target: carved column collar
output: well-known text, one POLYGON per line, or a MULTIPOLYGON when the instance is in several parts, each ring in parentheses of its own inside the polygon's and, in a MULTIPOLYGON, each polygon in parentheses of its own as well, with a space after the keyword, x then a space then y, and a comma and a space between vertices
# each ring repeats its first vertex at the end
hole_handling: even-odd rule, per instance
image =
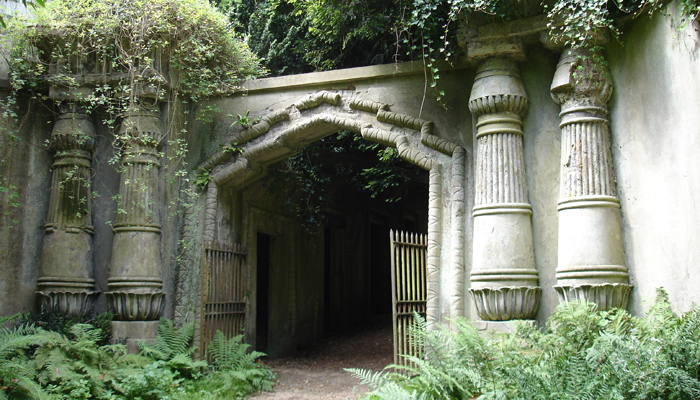
POLYGON ((484 114, 509 112, 521 116, 525 114, 529 106, 529 101, 516 64, 513 60, 501 57, 492 57, 481 63, 478 69, 469 102, 469 109, 476 118, 484 114))
POLYGON ((589 106, 605 108, 612 95, 613 86, 609 71, 600 56, 596 53, 584 48, 569 49, 564 51, 559 61, 551 87, 551 96, 556 103, 562 106, 563 113, 566 108, 581 106, 589 106))

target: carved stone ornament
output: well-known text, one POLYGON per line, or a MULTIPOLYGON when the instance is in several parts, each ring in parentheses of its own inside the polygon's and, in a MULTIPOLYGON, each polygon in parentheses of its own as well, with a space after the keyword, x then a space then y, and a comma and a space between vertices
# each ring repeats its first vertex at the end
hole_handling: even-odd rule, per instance
POLYGON ((528 200, 523 149, 522 117, 528 108, 529 102, 515 62, 506 58, 488 58, 478 68, 469 103, 470 112, 477 117, 477 150, 475 204, 474 209, 473 269, 471 273, 471 291, 480 319, 491 321, 534 318, 537 312, 541 291, 538 285, 538 275, 535 266, 531 221, 532 209, 528 200))
POLYGON ((599 310, 604 311, 614 308, 619 308, 622 304, 627 305, 632 286, 625 284, 600 284, 598 285, 564 286, 555 286, 561 302, 567 301, 578 300, 592 302, 597 304, 599 310))
POLYGON ((114 319, 118 321, 147 321, 158 320, 162 314, 165 297, 164 293, 160 291, 156 292, 147 292, 143 293, 131 292, 112 291, 107 293, 107 297, 110 309, 114 314, 114 319))
POLYGON ((37 286, 45 306, 57 307, 62 311, 74 314, 82 314, 90 311, 97 295, 94 284, 92 256, 93 240, 93 230, 91 222, 91 169, 92 153, 95 146, 95 128, 92 120, 85 110, 73 104, 59 105, 59 113, 52 132, 49 146, 54 154, 54 161, 52 167, 52 181, 42 254, 40 273, 37 286))
POLYGON ((562 301, 573 299, 584 299, 598 304, 599 308, 626 307, 631 287, 628 283, 629 276, 625 261, 619 200, 617 195, 611 144, 607 103, 612 95, 612 81, 607 70, 595 55, 584 49, 566 50, 560 59, 551 88, 552 97, 561 107, 561 168, 560 177, 558 266, 556 270, 557 290, 562 301))
POLYGON ((57 309, 68 314, 79 315, 86 315, 93 312, 95 301, 99 295, 99 292, 77 291, 54 291, 46 292, 38 291, 36 293, 42 296, 42 307, 46 308, 57 309))
POLYGON ((540 302, 541 290, 539 287, 502 287, 498 288, 472 289, 471 292, 476 304, 478 314, 483 320, 492 321, 502 321, 518 319, 534 319, 537 314, 540 302))

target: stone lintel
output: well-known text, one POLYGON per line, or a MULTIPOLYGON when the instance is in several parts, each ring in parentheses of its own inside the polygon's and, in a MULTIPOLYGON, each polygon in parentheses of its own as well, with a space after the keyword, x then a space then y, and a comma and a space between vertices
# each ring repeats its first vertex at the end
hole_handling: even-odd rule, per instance
POLYGON ((503 23, 494 23, 471 29, 468 29, 463 37, 465 42, 475 39, 480 40, 498 39, 508 37, 516 37, 527 38, 526 42, 534 41, 530 38, 536 38, 539 33, 548 29, 548 20, 546 14, 537 16, 510 21, 503 23))
MULTIPOLYGON (((313 86, 319 86, 326 89, 339 90, 346 90, 353 87, 355 82, 360 82, 369 80, 421 74, 425 73, 423 61, 410 61, 412 62, 395 63, 317 72, 258 79, 242 82, 241 92, 247 94, 264 91, 274 91, 313 86)), ((442 60, 436 61, 435 66, 441 71, 451 70, 474 67, 474 63, 463 57, 459 57, 449 62, 442 60)))
POLYGON ((525 49, 525 45, 520 37, 504 37, 491 39, 470 41, 466 43, 467 57, 471 60, 478 60, 498 56, 506 56, 511 58, 516 61, 526 61, 525 49))
POLYGON ((50 86, 49 91, 49 98, 56 101, 67 100, 76 100, 88 98, 93 92, 93 88, 88 86, 68 87, 50 86))
MULTIPOLYGON (((458 35, 458 42, 463 49, 465 49, 470 60, 502 55, 509 55, 517 61, 525 61, 524 46, 528 44, 541 42, 546 49, 558 52, 562 51, 565 44, 556 34, 552 36, 552 29, 556 30, 561 25, 562 21, 551 22, 545 14, 501 23, 493 23, 474 28, 463 29, 458 35)), ((597 45, 603 45, 609 42, 609 34, 607 28, 599 28, 588 34, 588 42, 597 45)))

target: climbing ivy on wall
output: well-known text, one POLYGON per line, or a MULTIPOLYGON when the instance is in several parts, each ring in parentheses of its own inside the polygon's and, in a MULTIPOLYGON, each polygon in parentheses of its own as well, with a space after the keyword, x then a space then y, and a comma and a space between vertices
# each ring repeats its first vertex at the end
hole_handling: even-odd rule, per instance
MULTIPOLYGON (((118 163, 121 144, 126 138, 120 136, 116 128, 127 114, 162 103, 169 106, 170 123, 177 118, 176 108, 177 103, 191 104, 212 96, 232 94, 243 80, 264 74, 264 70, 243 39, 231 27, 227 17, 205 0, 53 0, 27 16, 16 15, 4 20, 7 27, 4 32, 9 48, 8 61, 13 94, 3 104, 0 143, 19 140, 27 118, 18 114, 17 99, 20 93, 31 93, 31 101, 48 105, 48 87, 57 88, 67 94, 68 101, 77 103, 89 113, 96 110, 107 115, 104 121, 114 133, 115 156, 111 162, 118 163)), ((164 140, 172 149, 168 165, 177 165, 172 175, 184 182, 188 179, 184 160, 187 150, 186 129, 179 129, 164 140)), ((189 108, 185 106, 177 110, 186 114, 189 108)))

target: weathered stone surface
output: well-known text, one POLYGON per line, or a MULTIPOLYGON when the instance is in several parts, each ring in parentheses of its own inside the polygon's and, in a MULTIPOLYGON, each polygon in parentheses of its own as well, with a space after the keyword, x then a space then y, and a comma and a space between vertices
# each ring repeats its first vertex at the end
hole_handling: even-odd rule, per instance
POLYGON ((617 196, 611 147, 607 104, 612 94, 612 81, 608 71, 586 49, 566 50, 560 59, 551 88, 552 97, 561 107, 561 123, 562 139, 559 211, 559 258, 556 272, 557 288, 561 300, 567 301, 573 298, 582 298, 597 303, 600 308, 626 307, 629 293, 628 281, 629 277, 624 254, 619 200, 617 196))
POLYGON ((37 285, 43 304, 56 307, 68 313, 83 314, 91 311, 96 296, 93 275, 92 249, 91 182, 91 163, 95 140, 95 129, 92 120, 85 111, 73 106, 62 106, 51 135, 50 148, 54 153, 53 174, 48 216, 46 220, 40 275, 37 285))
POLYGON ((597 304, 598 310, 605 311, 614 308, 619 308, 628 303, 629 298, 632 287, 628 284, 612 283, 610 284, 597 284, 573 286, 555 286, 561 302, 566 302, 576 300, 592 302, 597 304))
POLYGON ((500 287, 488 288, 470 290, 475 302, 479 316, 486 321, 504 321, 522 319, 533 319, 536 317, 540 302, 541 290, 539 287, 500 287))
POLYGON ((109 305, 117 320, 129 321, 156 320, 160 318, 163 308, 161 242, 160 208, 158 192, 160 184, 158 172, 160 165, 160 156, 157 149, 163 137, 160 118, 158 112, 146 110, 130 113, 122 123, 120 134, 125 147, 121 160, 122 172, 120 186, 120 199, 115 223, 111 265, 107 296, 109 305))
POLYGON ((482 63, 478 70, 469 103, 470 110, 477 118, 477 146, 475 203, 473 211, 474 225, 473 260, 471 275, 471 291, 480 319, 491 320, 526 319, 535 317, 539 304, 538 274, 535 265, 531 220, 532 209, 528 201, 523 152, 522 116, 527 110, 529 102, 515 63, 505 58, 490 58, 482 63))
POLYGON ((130 354, 139 354, 139 342, 143 342, 152 344, 155 343, 155 338, 160 321, 142 321, 138 322, 118 321, 114 321, 112 324, 112 344, 118 343, 125 340, 127 349, 130 354))
MULTIPOLYGON (((57 309, 69 314, 80 315, 84 315, 92 313, 96 298, 100 292, 76 291, 65 291, 51 290, 51 288, 46 288, 44 292, 40 291, 36 293, 42 296, 42 304, 46 307, 57 309)), ((95 284, 89 283, 91 287, 95 284)), ((57 283, 54 280, 53 284, 57 283)), ((39 284, 41 288, 41 281, 39 284)))
POLYGON ((481 335, 487 339, 491 339, 494 336, 501 333, 507 333, 509 334, 516 333, 519 325, 524 324, 527 326, 536 327, 537 322, 533 320, 512 320, 508 321, 473 321, 474 326, 481 335))
POLYGON ((164 293, 159 290, 160 284, 158 285, 158 289, 149 291, 148 289, 144 289, 149 282, 134 282, 136 288, 143 292, 127 291, 111 291, 107 293, 110 309, 114 314, 114 319, 118 321, 147 321, 158 320, 161 316, 164 305, 164 293))

